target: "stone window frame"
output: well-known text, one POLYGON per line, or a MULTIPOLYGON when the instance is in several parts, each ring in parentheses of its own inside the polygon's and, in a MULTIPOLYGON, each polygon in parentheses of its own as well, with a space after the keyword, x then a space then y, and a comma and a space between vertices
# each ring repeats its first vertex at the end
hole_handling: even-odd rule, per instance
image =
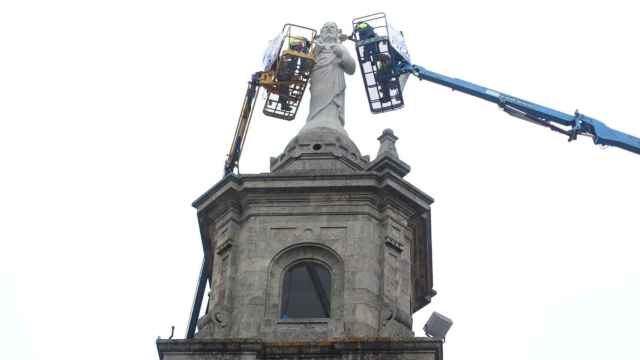
POLYGON ((343 319, 344 303, 344 263, 341 257, 331 248, 323 244, 309 242, 294 244, 284 249, 274 256, 269 266, 266 292, 267 296, 265 318, 277 321, 279 323, 310 323, 327 322, 332 319, 343 319), (330 318, 304 318, 280 319, 282 295, 285 274, 291 267, 305 261, 310 261, 318 263, 326 267, 331 276, 330 314, 330 318))

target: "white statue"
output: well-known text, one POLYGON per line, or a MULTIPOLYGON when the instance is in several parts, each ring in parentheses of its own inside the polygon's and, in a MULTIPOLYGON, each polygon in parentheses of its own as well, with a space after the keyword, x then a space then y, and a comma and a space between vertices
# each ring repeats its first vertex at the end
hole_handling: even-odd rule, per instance
POLYGON ((325 127, 331 128, 346 134, 344 127, 345 81, 344 73, 351 75, 355 72, 355 62, 347 50, 340 42, 340 31, 335 23, 327 22, 322 28, 316 43, 316 63, 311 73, 310 82, 310 90, 311 94, 309 114, 306 123, 301 132, 312 128, 325 127))

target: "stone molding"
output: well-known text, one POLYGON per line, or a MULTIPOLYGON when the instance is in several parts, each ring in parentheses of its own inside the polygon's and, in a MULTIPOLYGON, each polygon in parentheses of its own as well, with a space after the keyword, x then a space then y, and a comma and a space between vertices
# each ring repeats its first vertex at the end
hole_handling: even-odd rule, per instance
POLYGON ((204 355, 208 359, 322 359, 326 360, 339 359, 357 359, 386 360, 390 359, 405 360, 443 360, 443 340, 432 338, 409 338, 395 339, 380 337, 378 338, 338 338, 326 341, 289 342, 279 341, 266 341, 255 339, 227 339, 223 340, 205 339, 173 340, 157 339, 156 344, 160 360, 185 359, 202 359, 204 355))

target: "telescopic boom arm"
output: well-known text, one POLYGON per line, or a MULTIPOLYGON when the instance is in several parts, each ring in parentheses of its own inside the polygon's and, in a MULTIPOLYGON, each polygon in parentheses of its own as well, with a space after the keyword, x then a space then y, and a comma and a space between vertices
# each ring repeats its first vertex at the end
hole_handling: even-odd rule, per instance
POLYGON ((635 137, 610 128, 602 122, 587 116, 576 111, 574 115, 567 114, 487 88, 462 80, 453 78, 430 71, 420 66, 403 62, 400 66, 399 73, 410 73, 422 80, 427 80, 476 97, 495 103, 510 115, 544 126, 568 136, 570 141, 575 140, 578 135, 590 136, 595 144, 618 147, 640 155, 640 138, 635 137))
POLYGON ((249 82, 241 110, 240 116, 237 125, 234 136, 224 167, 224 176, 233 172, 234 168, 238 167, 240 157, 252 115, 260 85, 259 80, 260 73, 255 73, 249 82))

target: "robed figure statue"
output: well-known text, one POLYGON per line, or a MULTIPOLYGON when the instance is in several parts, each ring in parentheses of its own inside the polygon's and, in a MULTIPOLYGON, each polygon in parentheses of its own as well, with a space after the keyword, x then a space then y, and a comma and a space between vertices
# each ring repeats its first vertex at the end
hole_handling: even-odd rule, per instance
POLYGON ((355 72, 355 62, 347 50, 340 42, 340 32, 336 24, 328 21, 322 28, 316 43, 316 63, 312 70, 310 80, 310 90, 311 94, 309 114, 305 125, 301 131, 322 127, 330 128, 346 134, 344 128, 345 78, 344 73, 351 75, 355 72))

